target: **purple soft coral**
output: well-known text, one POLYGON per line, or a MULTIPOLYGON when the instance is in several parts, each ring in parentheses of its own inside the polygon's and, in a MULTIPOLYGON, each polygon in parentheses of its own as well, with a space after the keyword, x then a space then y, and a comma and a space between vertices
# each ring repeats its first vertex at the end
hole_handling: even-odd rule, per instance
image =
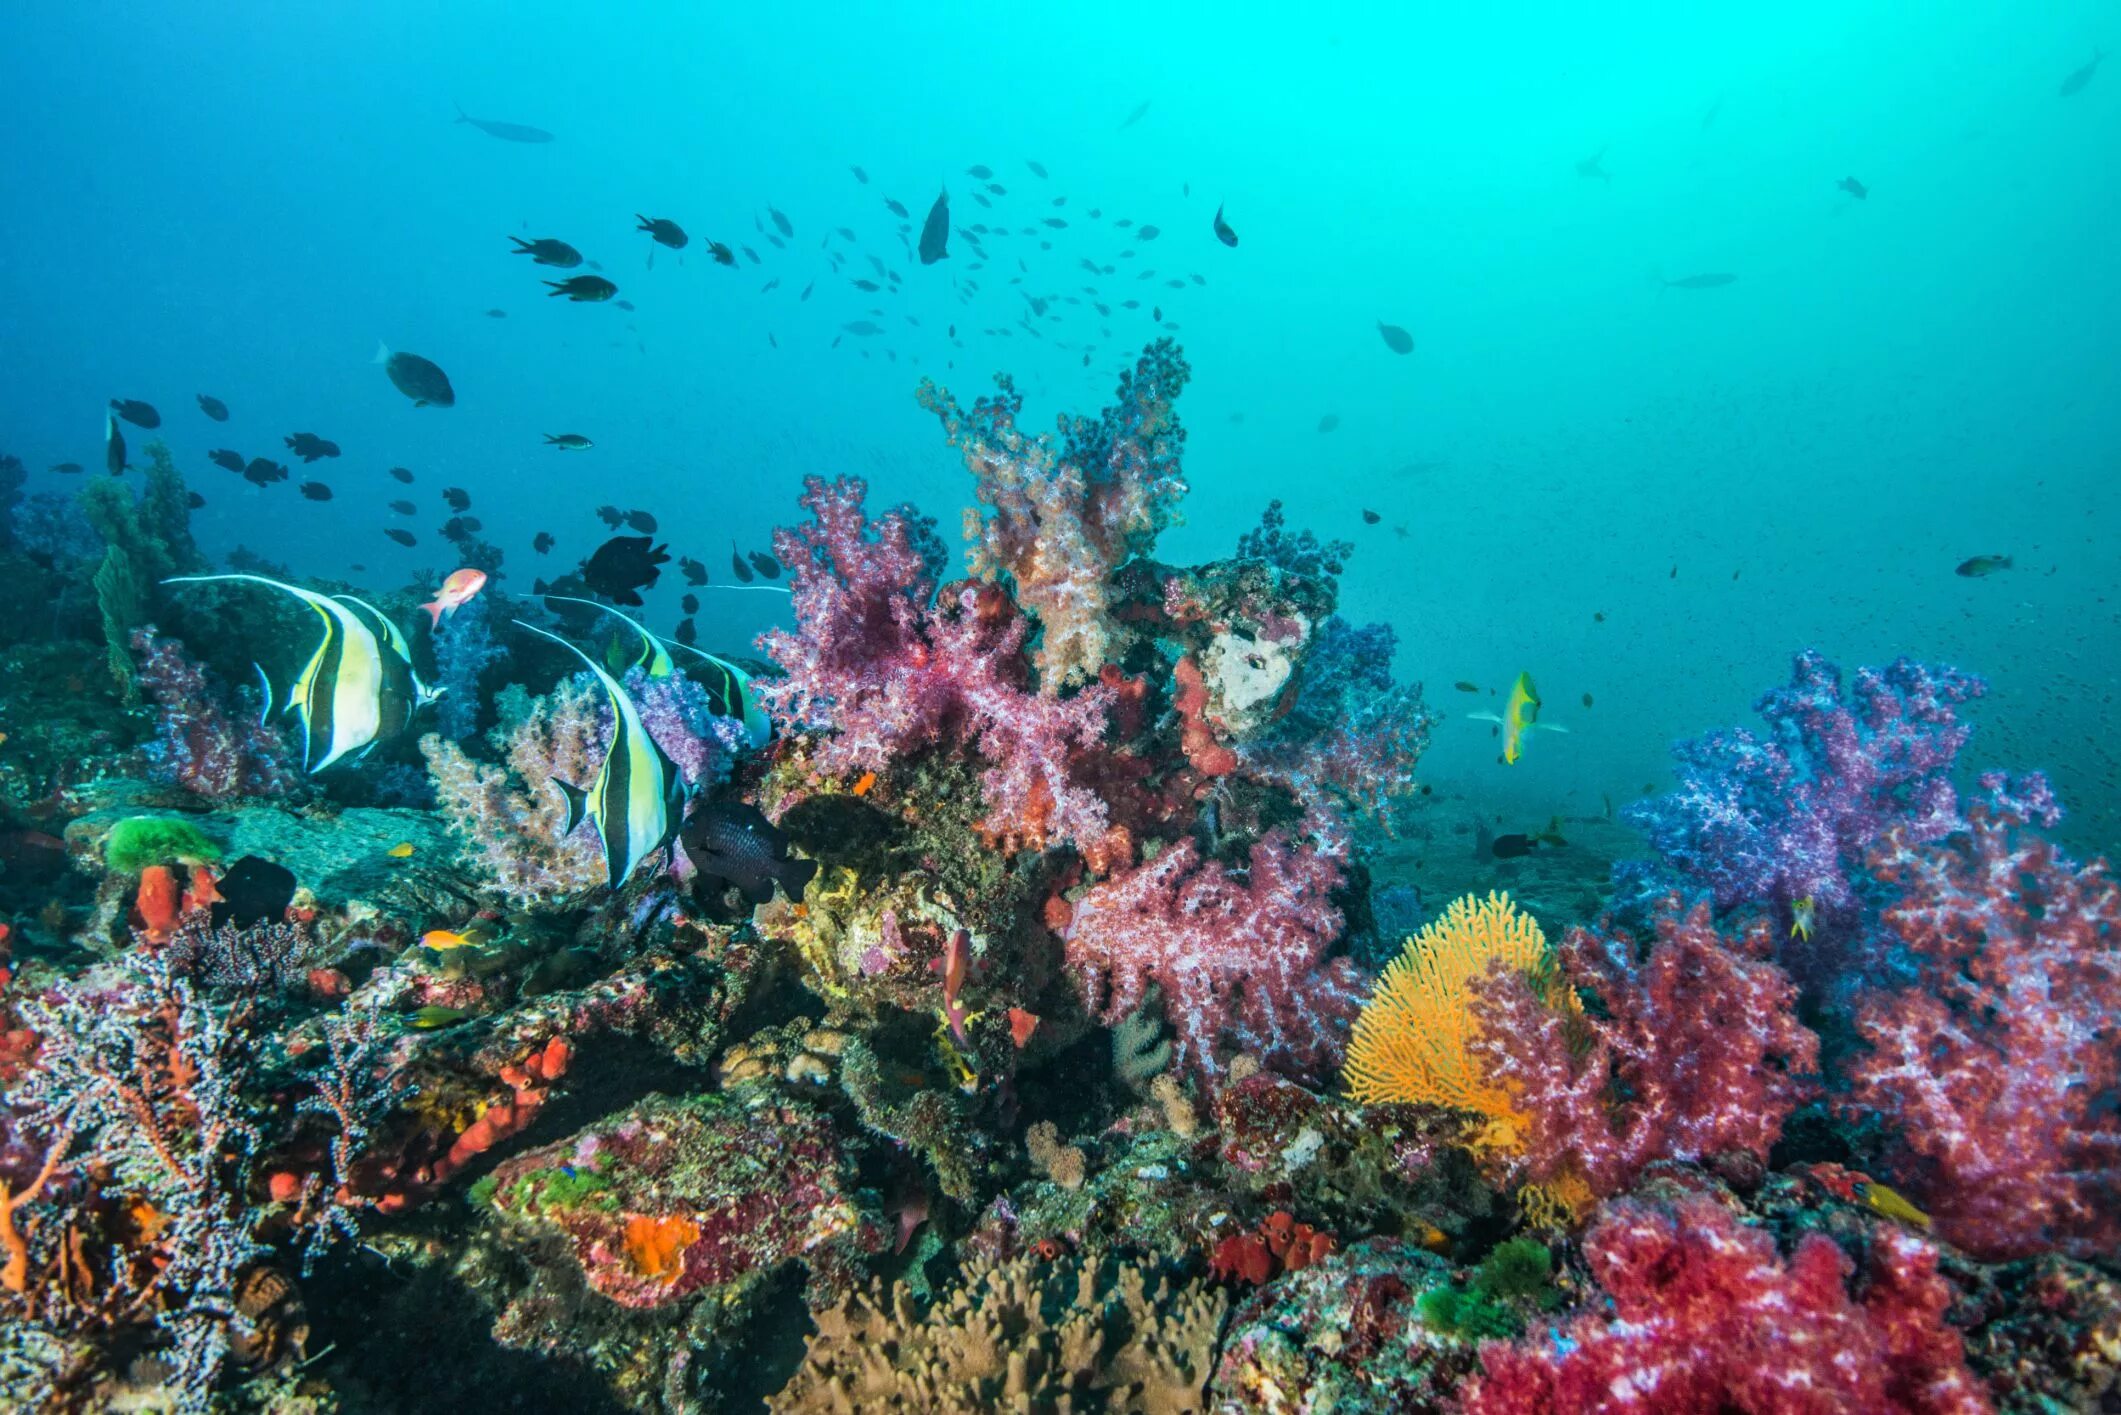
POLYGON ((1840 671, 1814 650, 1795 656, 1790 685, 1767 693, 1755 706, 1771 730, 1766 738, 1739 727, 1676 745, 1681 789, 1629 808, 1627 818, 1645 833, 1663 865, 1633 870, 1635 891, 1653 898, 1675 883, 1707 890, 1719 910, 1743 903, 1793 903, 1810 897, 1822 912, 1838 911, 1853 900, 1850 872, 1889 829, 1901 826, 1914 840, 1938 839, 1961 823, 1949 770, 1971 731, 1954 709, 1987 691, 1982 679, 1958 670, 1901 659, 1882 670, 1862 668, 1845 696, 1840 671))
POLYGON ((871 526, 862 511, 863 482, 810 480, 802 502, 815 519, 801 529, 776 533, 776 551, 793 572, 792 600, 799 630, 765 634, 760 644, 786 671, 785 678, 759 684, 760 700, 783 726, 826 731, 817 748, 816 764, 826 772, 878 771, 927 748, 948 743, 971 744, 987 765, 981 783, 989 813, 982 827, 999 839, 1031 846, 1062 838, 1084 848, 1099 843, 1108 831, 1107 809, 1094 791, 1074 780, 1074 763, 1102 738, 1111 689, 1097 684, 1067 698, 1028 690, 1024 648, 1030 625, 998 587, 962 581, 947 588, 931 609, 932 584, 901 516, 888 512, 871 526))

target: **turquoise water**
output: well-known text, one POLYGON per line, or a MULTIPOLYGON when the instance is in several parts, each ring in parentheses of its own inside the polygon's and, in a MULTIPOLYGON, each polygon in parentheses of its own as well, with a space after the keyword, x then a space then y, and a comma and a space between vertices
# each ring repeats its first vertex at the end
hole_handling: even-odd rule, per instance
MULTIPOLYGON (((306 575, 390 586, 446 562, 439 489, 466 488, 515 588, 569 567, 605 536, 596 505, 652 509, 668 542, 726 579, 728 545, 761 546, 807 472, 854 472, 951 520, 968 484, 912 390, 932 375, 969 400, 1000 369, 1017 376, 1037 417, 1098 407, 1161 311, 1191 358, 1188 524, 1163 542, 1167 559, 1208 559, 1279 496, 1296 523, 1356 540, 1346 610, 1399 627, 1400 669, 1458 715, 1457 679, 1496 689, 1530 669, 1566 727, 1504 772, 1483 727, 1456 720, 1439 732, 1429 773, 1508 812, 1587 811, 1661 781, 1666 742, 1735 719, 1806 644, 1847 665, 1909 653, 1972 667, 1994 681, 1969 761, 2050 767, 2084 849, 2110 843, 2121 820, 2109 717, 2115 688, 2121 273, 2110 251, 2121 208, 2121 73, 2061 96, 2060 81, 2117 36, 2108 7, 1760 6, 1707 19, 1691 5, 1410 18, 1397 7, 1076 7, 1029 17, 991 6, 741 8, 388 3, 353 6, 16 5, 0 16, 2 446, 29 462, 98 465, 105 400, 147 398, 205 505, 193 523, 210 554, 244 543, 306 575), (920 214, 947 185, 956 222, 1068 225, 923 268, 903 250, 885 196, 920 214), (270 456, 296 430, 338 441, 328 504, 246 484, 204 463, 212 447, 270 456), (548 300, 507 236, 561 236, 601 263, 635 311, 548 300), (437 360, 456 383, 455 409, 412 409, 368 362, 378 340, 437 360), (416 549, 384 540, 393 464, 417 471, 416 549), (557 133, 551 145, 508 144, 455 121, 454 106, 557 133), (677 219, 695 237, 682 262, 632 229, 634 212, 677 219), (905 281, 888 295, 852 290, 873 252, 905 281), (1987 552, 2014 556, 2010 572, 1962 579, 1952 567, 1987 552), (1719 289, 1661 289, 1653 275, 1736 274, 1719 289), (781 252, 755 228, 770 203, 797 231, 781 252), (1035 339, 1018 324, 1027 294, 1056 298, 1035 339), (728 270, 705 258, 706 238, 760 253, 728 270), (567 430, 598 443, 577 457, 540 445, 567 430), (1064 297, 1143 301, 1106 319, 1064 297), (194 392, 228 401, 227 427, 197 415, 194 392), (1411 356, 1384 347, 1377 320, 1412 332, 1411 356), (1009 190, 980 210, 973 163, 1009 190), (1210 232, 1219 203, 1242 242, 1228 250, 1210 232), (834 338, 865 317, 885 333, 834 338), (1141 243, 1115 217, 1161 228, 1141 243)), ((702 641, 739 648, 775 619, 772 596, 708 595, 702 641)), ((667 575, 648 620, 669 629, 683 585, 667 575)))

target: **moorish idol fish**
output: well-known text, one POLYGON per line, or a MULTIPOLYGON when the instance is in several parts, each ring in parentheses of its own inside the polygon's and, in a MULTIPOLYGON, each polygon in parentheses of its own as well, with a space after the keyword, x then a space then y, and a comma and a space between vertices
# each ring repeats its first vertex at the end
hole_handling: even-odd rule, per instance
POLYGON ((641 654, 626 666, 640 669, 651 679, 669 678, 676 670, 664 642, 636 621, 617 609, 597 601, 564 595, 549 594, 542 597, 548 600, 585 605, 609 613, 635 631, 643 641, 641 654))
MULTIPOLYGON (((324 623, 324 633, 278 711, 295 711, 304 728, 304 770, 312 775, 347 757, 364 755, 378 743, 404 730, 415 712, 438 695, 420 682, 411 664, 403 636, 389 619, 364 601, 347 602, 265 577, 245 573, 175 577, 163 583, 234 581, 259 583, 293 595, 316 611, 324 623)), ((266 689, 266 720, 275 714, 273 685, 261 666, 257 669, 266 689)))
POLYGON ((1514 680, 1503 715, 1484 712, 1468 714, 1471 719, 1500 723, 1503 739, 1502 761, 1513 766, 1522 754, 1527 736, 1534 730, 1544 730, 1566 732, 1567 728, 1536 722, 1542 703, 1528 672, 1521 672, 1514 680))
POLYGON ((671 845, 681 822, 685 793, 679 770, 645 729, 635 704, 605 669, 565 639, 517 619, 517 626, 561 644, 585 663, 604 689, 613 711, 612 739, 603 764, 588 789, 552 777, 566 802, 566 818, 562 835, 570 834, 585 818, 594 822, 607 864, 607 884, 621 886, 641 861, 671 845))
MULTIPOLYGON (((686 644, 674 644, 705 662, 707 669, 687 674, 707 691, 711 706, 717 715, 739 719, 753 748, 763 747, 771 738, 771 723, 752 691, 752 676, 738 666, 686 644)), ((587 605, 615 616, 638 632, 644 641, 643 653, 629 666, 642 668, 650 678, 667 677, 676 670, 668 650, 674 641, 666 642, 619 610, 594 600, 547 594, 546 599, 587 605)))

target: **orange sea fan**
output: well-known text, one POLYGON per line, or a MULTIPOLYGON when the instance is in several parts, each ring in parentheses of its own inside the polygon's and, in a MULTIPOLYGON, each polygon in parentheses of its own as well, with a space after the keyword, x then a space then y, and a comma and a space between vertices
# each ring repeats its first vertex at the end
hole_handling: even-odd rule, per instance
MULTIPOLYGON (((1454 901, 1442 916, 1425 926, 1386 969, 1354 1027, 1343 1076, 1357 1101, 1426 1103, 1474 1112, 1489 1120, 1477 1142, 1481 1149, 1518 1149, 1527 1122, 1506 1091, 1485 1081, 1469 1055, 1468 1044, 1477 1026, 1470 1012, 1471 986, 1497 959, 1510 969, 1537 975, 1550 974, 1552 962, 1543 932, 1535 919, 1519 914, 1507 894, 1494 891, 1484 901, 1471 894, 1454 901)), ((1556 1005, 1574 1006, 1573 995, 1557 985, 1556 1005)))

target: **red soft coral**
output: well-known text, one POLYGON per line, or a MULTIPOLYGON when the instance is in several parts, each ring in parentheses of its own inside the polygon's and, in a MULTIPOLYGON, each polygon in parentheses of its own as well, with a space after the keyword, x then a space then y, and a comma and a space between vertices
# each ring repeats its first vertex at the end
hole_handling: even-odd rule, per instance
POLYGON ((2111 1101, 2121 1083, 2121 898, 2103 860, 2080 867, 2027 829, 2024 816, 2002 804, 1970 809, 1966 830, 1940 845, 1919 845, 1906 831, 1894 830, 1871 859, 1872 872, 1901 892, 1884 913, 1884 926, 1920 960, 1919 986, 1869 1001, 1858 1012, 1857 1027, 1873 1049, 1850 1066, 1849 1111, 1881 1113, 1895 1123, 1902 1152, 1895 1176, 1920 1197, 1950 1241, 1986 1259, 2017 1257, 2055 1247, 2080 1255, 2109 1250, 2121 1239, 2121 1118, 2111 1101))
POLYGON ((1739 1151, 1764 1161, 1790 1112, 1815 1088, 1806 1078, 1817 1066, 1818 1039, 1794 1016, 1795 986, 1767 957, 1772 941, 1766 924, 1756 924, 1730 943, 1717 933, 1705 902, 1684 913, 1667 900, 1646 958, 1635 964, 1635 941, 1622 931, 1607 939, 1582 928, 1571 930, 1559 953, 1568 982, 1597 993, 1606 1015, 1589 1017, 1550 1008, 1540 989, 1520 974, 1502 971, 1478 984, 1472 1052, 1490 1081, 1506 1087, 1527 1121, 1522 1161, 1525 1176, 1542 1183, 1573 1172, 1601 1195, 1617 1194, 1649 1163, 1662 1159, 1696 1160, 1739 1151))
POLYGON ((989 813, 981 827, 998 840, 1034 847, 1062 839, 1086 848, 1101 844, 1110 825, 1105 804, 1077 775, 1077 764, 1102 741, 1113 688, 1096 683, 1067 698, 1030 690, 1024 646, 1031 626, 1000 587, 964 581, 945 587, 931 609, 931 583, 898 513, 888 513, 871 526, 861 509, 866 487, 856 478, 829 484, 812 477, 801 502, 815 518, 809 526, 776 532, 776 550, 793 571, 792 601, 799 628, 765 634, 760 644, 787 671, 784 678, 759 684, 760 699, 783 725, 824 730, 815 760, 827 772, 883 771, 898 760, 931 748, 970 748, 985 764, 981 787, 989 813))
POLYGON ((1328 850, 1297 844, 1277 830, 1252 846, 1248 871, 1237 873, 1212 860, 1203 862, 1191 839, 1168 846, 1153 860, 1093 886, 1074 904, 1064 947, 1090 1010, 1108 1026, 1140 1008, 1151 986, 1160 989, 1163 1011, 1175 1034, 1174 1063, 1212 1083, 1219 1069, 1218 1044, 1227 1043, 1288 1074, 1317 1076, 1338 1065, 1361 986, 1348 959, 1321 960, 1344 922, 1330 897, 1342 882, 1341 870, 1328 850))
POLYGON ((1785 1261, 1769 1234, 1744 1227, 1717 1201, 1702 1196, 1668 1208, 1635 1201, 1613 1203, 1585 1239, 1585 1261, 1611 1298, 1611 1311, 1589 1310, 1557 1332, 1482 1348, 1483 1372, 1460 1393, 1464 1415, 1624 1415, 1972 1415, 1992 1409, 1984 1385, 1965 1365, 1960 1338, 1942 1321, 1954 1290, 1937 1272, 1937 1249, 1906 1232, 1882 1228, 1869 1254, 1861 1303, 1851 1299, 1846 1283, 1853 1266, 1838 1244, 1820 1233, 1804 1237, 1785 1261))

